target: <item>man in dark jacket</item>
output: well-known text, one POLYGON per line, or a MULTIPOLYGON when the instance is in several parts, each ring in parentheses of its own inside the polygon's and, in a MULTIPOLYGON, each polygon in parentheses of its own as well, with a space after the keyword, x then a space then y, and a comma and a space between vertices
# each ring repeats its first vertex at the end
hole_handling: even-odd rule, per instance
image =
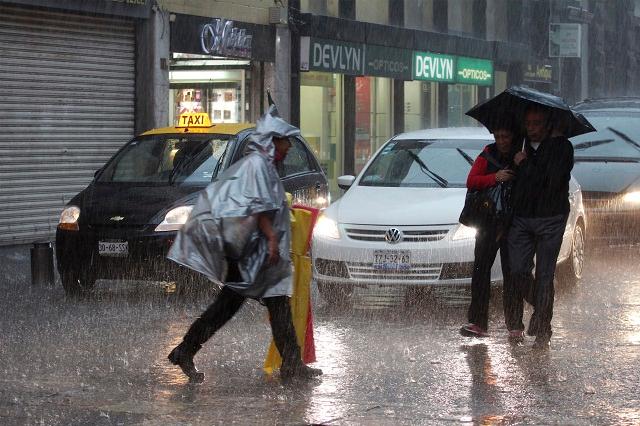
POLYGON ((553 283, 556 265, 570 208, 569 201, 569 184, 573 162, 573 148, 567 137, 553 133, 549 110, 541 106, 532 106, 526 111, 524 124, 527 135, 523 150, 515 155, 514 162, 517 166, 517 174, 512 195, 514 215, 508 237, 511 268, 514 281, 524 286, 534 266, 534 255, 536 260, 535 269, 534 311, 526 334, 536 336, 535 346, 543 348, 548 346, 552 332, 551 321, 553 313, 554 291, 553 283))

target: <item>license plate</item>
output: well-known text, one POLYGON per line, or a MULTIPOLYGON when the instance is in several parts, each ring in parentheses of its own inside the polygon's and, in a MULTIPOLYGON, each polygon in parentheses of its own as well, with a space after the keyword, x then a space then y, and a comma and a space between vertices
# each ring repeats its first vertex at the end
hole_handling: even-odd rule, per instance
POLYGON ((407 270, 411 268, 411 255, 410 251, 402 250, 378 250, 374 251, 373 268, 377 270, 407 270))
POLYGON ((115 242, 99 241, 98 246, 99 255, 104 256, 124 257, 128 255, 128 242, 115 242))

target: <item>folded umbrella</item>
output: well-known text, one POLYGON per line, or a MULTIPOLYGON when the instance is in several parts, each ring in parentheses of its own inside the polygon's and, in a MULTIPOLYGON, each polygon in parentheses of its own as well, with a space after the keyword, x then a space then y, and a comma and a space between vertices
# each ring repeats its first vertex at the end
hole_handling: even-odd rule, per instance
POLYGON ((551 126, 560 131, 567 137, 571 137, 590 132, 596 131, 589 121, 582 115, 571 110, 568 104, 560 97, 524 86, 513 86, 492 98, 481 103, 470 109, 466 114, 477 120, 491 131, 503 125, 524 132, 524 116, 527 109, 534 104, 548 108, 551 113, 550 118, 551 126))

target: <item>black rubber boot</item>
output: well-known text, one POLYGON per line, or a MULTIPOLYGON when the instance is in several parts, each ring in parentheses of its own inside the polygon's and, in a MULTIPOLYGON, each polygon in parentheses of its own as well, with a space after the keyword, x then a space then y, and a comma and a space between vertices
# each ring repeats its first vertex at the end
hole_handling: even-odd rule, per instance
POLYGON ((263 300, 269 310, 272 332, 275 344, 282 358, 282 364, 280 370, 280 377, 284 380, 288 380, 297 378, 306 379, 322 375, 322 370, 305 365, 302 361, 301 352, 297 340, 292 320, 289 301, 289 297, 284 296, 268 298, 263 300))
POLYGON ((169 361, 173 364, 179 366, 185 375, 189 378, 190 382, 197 383, 202 383, 205 377, 204 373, 198 371, 195 366, 193 359, 196 353, 200 349, 201 345, 189 345, 184 341, 174 348, 168 356, 169 361))

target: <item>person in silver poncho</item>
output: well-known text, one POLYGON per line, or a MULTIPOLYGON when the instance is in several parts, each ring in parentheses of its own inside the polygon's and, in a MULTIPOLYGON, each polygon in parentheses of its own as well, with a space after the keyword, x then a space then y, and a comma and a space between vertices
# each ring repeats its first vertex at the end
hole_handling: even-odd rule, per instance
POLYGON ((246 298, 261 300, 269 310, 273 338, 283 360, 280 372, 281 378, 303 377, 307 378, 322 374, 321 370, 308 367, 303 363, 292 320, 289 301, 292 291, 292 269, 289 252, 290 240, 290 215, 283 185, 278 176, 275 163, 283 161, 291 145, 289 138, 300 134, 300 130, 280 118, 273 104, 267 113, 259 120, 247 146, 244 157, 225 171, 202 192, 189 218, 179 233, 168 254, 168 258, 205 275, 214 282, 225 283, 217 298, 191 326, 181 342, 168 356, 171 363, 180 367, 192 382, 201 382, 205 375, 196 369, 193 358, 202 345, 239 310, 246 298))

